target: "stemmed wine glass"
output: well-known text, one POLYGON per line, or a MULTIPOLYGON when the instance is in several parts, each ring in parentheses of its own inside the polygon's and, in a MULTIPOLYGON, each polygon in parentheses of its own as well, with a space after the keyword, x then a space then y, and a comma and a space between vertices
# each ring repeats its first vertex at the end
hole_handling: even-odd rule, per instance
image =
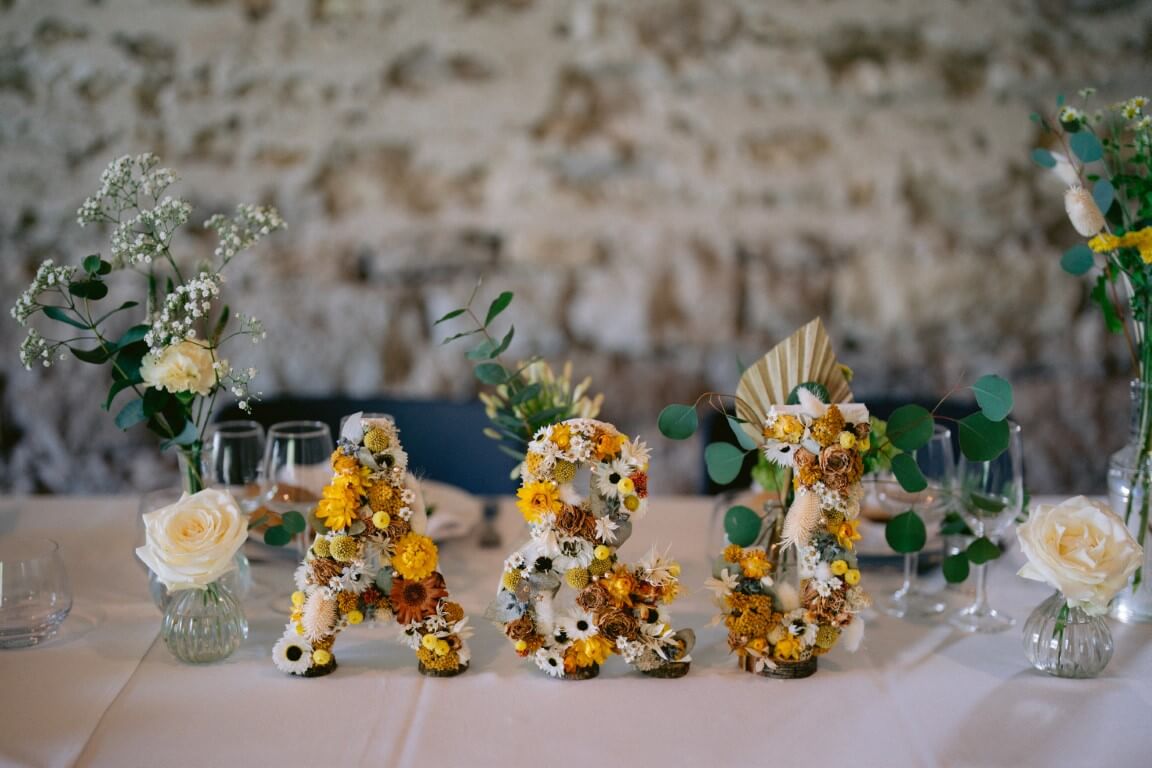
MULTIPOLYGON (((961 457, 957 475, 958 495, 956 508, 977 537, 986 536, 995 543, 1015 521, 1023 508, 1022 440, 1020 424, 1008 422, 1009 440, 1007 449, 998 457, 990 461, 972 461, 961 457)), ((988 600, 986 583, 988 563, 975 565, 976 596, 973 603, 957 612, 949 619, 952 625, 967 632, 990 633, 1005 631, 1016 623, 1013 618, 991 607, 988 600)))
POLYGON ((244 512, 250 515, 261 503, 261 477, 265 438, 264 429, 258 422, 245 420, 220 421, 211 425, 206 434, 204 456, 205 471, 204 476, 206 484, 230 492, 244 512))
MULTIPOLYGON (((319 500, 323 489, 330 479, 330 456, 334 449, 331 431, 326 423, 318 421, 289 421, 275 424, 269 429, 264 459, 264 491, 262 499, 264 507, 277 516, 273 524, 288 511, 297 511, 307 519, 319 500)), ((302 558, 310 545, 310 530, 306 530, 296 538, 297 553, 302 558)))
MULTIPOLYGON (((948 505, 956 474, 951 430, 941 425, 935 425, 932 437, 924 446, 914 452, 913 457, 927 481, 927 488, 915 493, 905 491, 895 479, 878 481, 876 488, 879 502, 890 513, 899 514, 909 510, 915 511, 930 529, 939 523, 948 505)), ((902 586, 886 600, 882 608, 888 614, 897 617, 927 617, 944 612, 945 604, 938 596, 921 591, 917 582, 918 552, 904 554, 904 577, 902 586)))

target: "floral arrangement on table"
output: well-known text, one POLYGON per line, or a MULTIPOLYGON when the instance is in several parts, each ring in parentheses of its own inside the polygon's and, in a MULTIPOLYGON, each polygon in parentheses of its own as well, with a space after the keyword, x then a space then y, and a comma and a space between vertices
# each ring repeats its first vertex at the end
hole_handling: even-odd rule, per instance
POLYGON ((493 329, 494 322, 512 304, 514 293, 503 291, 489 304, 483 322, 473 308, 480 286, 479 282, 464 307, 450 311, 436 321, 436 325, 466 315, 473 327, 446 338, 443 344, 480 335, 481 342, 466 354, 468 359, 475 361, 474 374, 478 381, 492 387, 492 392, 479 394, 493 427, 485 429, 486 436, 501 442, 500 450, 518 460, 511 477, 518 477, 530 442, 541 428, 571 418, 594 419, 599 413, 604 395, 587 396, 591 381, 588 377, 573 385, 571 362, 566 363, 558 375, 546 361, 534 358, 511 365, 504 364, 502 357, 514 338, 515 329, 512 325, 501 335, 493 329))
MULTIPOLYGON (((1093 274, 1092 300, 1100 307, 1109 331, 1125 335, 1132 356, 1136 379, 1132 390, 1137 398, 1132 441, 1125 451, 1113 457, 1110 474, 1119 478, 1123 486, 1111 499, 1143 547, 1149 530, 1150 488, 1152 477, 1152 395, 1148 392, 1152 377, 1152 341, 1146 329, 1152 314, 1152 109, 1148 98, 1139 96, 1093 110, 1094 88, 1080 90, 1082 108, 1066 104, 1062 96, 1057 99, 1057 113, 1052 117, 1033 113, 1030 118, 1049 136, 1059 151, 1039 147, 1031 152, 1035 163, 1053 170, 1066 185, 1065 208, 1077 233, 1088 240, 1071 247, 1061 258, 1061 267, 1074 276, 1093 274)), ((1143 575, 1143 566, 1133 574, 1132 591, 1126 592, 1128 607, 1115 613, 1121 618, 1152 621, 1152 591, 1143 575)))
POLYGON ((1103 617, 1115 595, 1127 586, 1131 577, 1143 560, 1143 549, 1118 515, 1105 503, 1078 496, 1056 504, 1036 504, 1026 521, 1017 527, 1017 537, 1027 563, 1017 572, 1021 577, 1046 583, 1058 591, 1035 610, 1025 626, 1025 646, 1033 665, 1056 676, 1085 677, 1096 675, 1107 663, 1112 653, 1111 634, 1103 617))
POLYGON ((220 580, 235 567, 234 557, 247 538, 247 519, 231 495, 216 489, 206 489, 193 494, 185 494, 175 503, 144 514, 145 544, 136 549, 136 554, 172 594, 166 603, 162 634, 166 644, 179 659, 195 662, 214 661, 231 654, 247 634, 247 625, 238 600, 220 580), (202 642, 203 638, 212 639, 211 643, 202 642))
POLYGON ((530 658, 550 676, 567 679, 593 678, 610 655, 616 654, 645 674, 660 677, 680 677, 688 672, 695 635, 689 630, 673 631, 665 606, 678 596, 680 565, 654 548, 634 566, 619 562, 616 549, 630 537, 634 523, 646 514, 649 453, 643 441, 629 439, 610 424, 590 419, 572 419, 539 429, 527 450, 516 504, 530 526, 531 539, 507 559, 496 599, 487 615, 500 624, 520 657, 530 658), (573 485, 580 467, 590 469, 592 494, 581 500, 573 485), (563 585, 575 591, 575 607, 569 612, 556 609, 555 598, 563 585))
POLYGON ((407 461, 395 424, 388 418, 365 418, 359 413, 347 418, 331 461, 334 476, 324 490, 311 523, 317 534, 295 576, 297 591, 292 594, 293 612, 284 634, 273 649, 274 663, 284 672, 311 678, 334 672, 337 663, 332 651, 336 634, 367 619, 393 617, 402 628, 401 639, 415 651, 420 672, 431 676, 450 677, 466 671, 471 657, 466 640, 472 633, 461 605, 450 600, 444 577, 438 571, 438 548, 425 533, 427 517, 419 496, 408 484, 407 461))
POLYGON ((253 396, 249 389, 256 369, 233 367, 221 354, 222 346, 237 335, 258 342, 265 334, 258 320, 219 305, 226 267, 237 255, 286 224, 274 208, 241 204, 233 216, 213 215, 202 225, 216 234, 217 244, 210 261, 197 262, 177 257, 171 248, 177 231, 189 221, 193 207, 185 200, 166 194, 178 177, 150 153, 116 159, 102 172, 99 189, 78 210, 79 225, 111 225, 110 256, 88 255, 78 267, 45 260, 10 312, 28 330, 19 357, 29 371, 34 363, 46 367, 70 354, 84 363, 109 366, 112 382, 102 407, 108 411, 123 392, 132 396, 116 413, 115 424, 124 430, 141 423, 163 440, 162 448, 175 446, 182 454, 185 491, 195 492, 203 488, 200 465, 202 439, 219 393, 228 389, 246 410, 253 396), (143 288, 141 299, 108 306, 102 302, 111 295, 109 280, 115 273, 131 273, 143 288), (31 323, 38 314, 53 322, 61 334, 45 332, 31 323), (131 310, 137 311, 136 322, 128 326, 124 319, 131 310))

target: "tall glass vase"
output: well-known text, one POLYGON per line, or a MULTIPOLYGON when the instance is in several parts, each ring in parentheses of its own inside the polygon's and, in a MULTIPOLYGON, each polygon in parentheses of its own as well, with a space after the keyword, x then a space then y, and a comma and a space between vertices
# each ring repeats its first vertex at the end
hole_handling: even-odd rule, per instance
POLYGON ((1149 512, 1152 501, 1152 385, 1142 380, 1135 380, 1131 382, 1132 418, 1128 443, 1110 457, 1108 475, 1109 501, 1114 511, 1123 518, 1136 539, 1145 548, 1143 565, 1134 573, 1129 587, 1119 593, 1112 603, 1111 616, 1126 623, 1141 622, 1152 622, 1152 547, 1148 547, 1149 512))

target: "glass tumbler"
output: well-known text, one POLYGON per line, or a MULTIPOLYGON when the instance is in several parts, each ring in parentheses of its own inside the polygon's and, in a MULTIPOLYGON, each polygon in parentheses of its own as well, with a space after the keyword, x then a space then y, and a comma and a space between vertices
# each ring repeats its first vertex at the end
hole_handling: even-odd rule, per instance
POLYGON ((35 646, 53 637, 72 607, 72 595, 68 578, 55 541, 41 537, 18 534, 0 536, 0 648, 5 649, 35 646))

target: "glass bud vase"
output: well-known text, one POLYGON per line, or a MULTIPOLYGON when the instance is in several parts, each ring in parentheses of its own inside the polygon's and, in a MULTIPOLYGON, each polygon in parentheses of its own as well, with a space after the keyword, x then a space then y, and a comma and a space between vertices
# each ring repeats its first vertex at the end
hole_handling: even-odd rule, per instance
POLYGON ((1144 381, 1135 380, 1131 383, 1132 419, 1128 443, 1109 458, 1108 493, 1111 507, 1126 523, 1133 535, 1144 548, 1144 559, 1142 565, 1133 576, 1129 587, 1121 591, 1112 602, 1110 615, 1123 622, 1152 622, 1152 546, 1147 535, 1149 528, 1149 509, 1152 502, 1152 387, 1144 381))
POLYGON ((1023 634, 1024 651, 1029 661, 1035 668, 1053 676, 1069 678, 1094 678, 1103 671, 1113 655, 1113 641, 1105 616, 1088 615, 1083 609, 1069 606, 1061 593, 1056 592, 1037 607, 1025 622, 1023 634))
POLYGON ((221 581, 216 581, 202 589, 185 589, 172 593, 165 606, 161 633, 164 643, 176 658, 187 663, 210 663, 229 657, 247 636, 248 625, 239 601, 221 581))

